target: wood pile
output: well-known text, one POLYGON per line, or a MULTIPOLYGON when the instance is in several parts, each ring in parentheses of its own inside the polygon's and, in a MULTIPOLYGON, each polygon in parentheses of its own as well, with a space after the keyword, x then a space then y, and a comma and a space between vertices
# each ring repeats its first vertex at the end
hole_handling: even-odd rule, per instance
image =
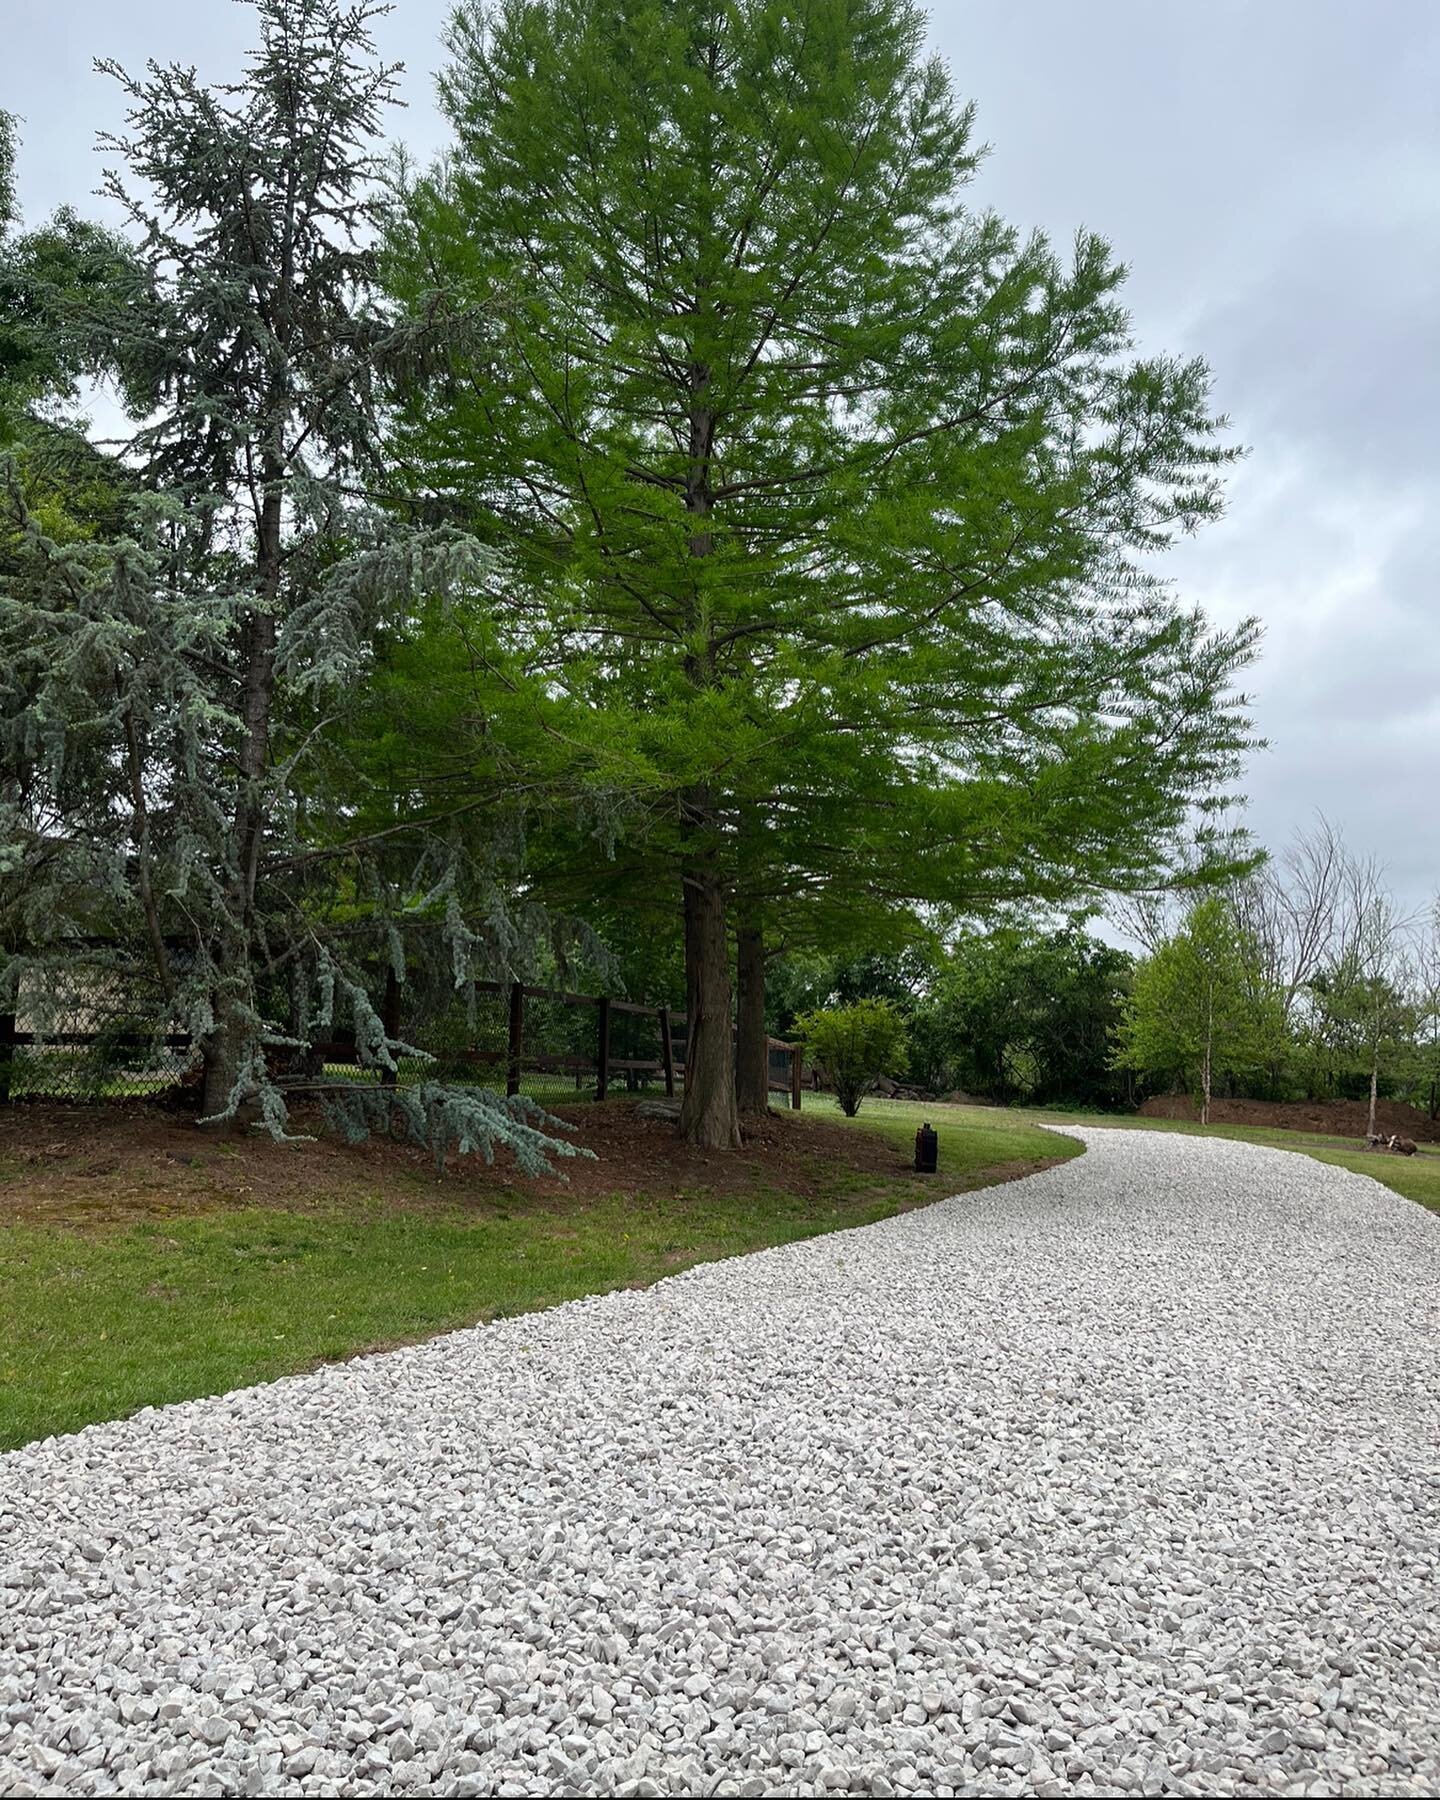
POLYGON ((1416 1142, 1396 1134, 1368 1134, 1365 1146, 1367 1151, 1405 1155, 1414 1155, 1418 1152, 1416 1142))

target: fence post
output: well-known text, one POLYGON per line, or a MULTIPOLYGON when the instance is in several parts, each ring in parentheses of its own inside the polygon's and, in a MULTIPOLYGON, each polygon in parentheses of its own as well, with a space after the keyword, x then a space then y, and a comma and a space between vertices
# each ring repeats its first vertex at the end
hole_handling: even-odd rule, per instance
POLYGON ((791 1050, 791 1110, 800 1111, 802 1107, 803 1052, 796 1044, 791 1050))
POLYGON ((523 1047, 523 1030, 524 996, 522 984, 517 981, 510 985, 508 1023, 506 1089, 507 1096, 519 1095, 521 1086, 521 1066, 523 1047))
MULTIPOLYGON (((399 1036, 399 984, 393 967, 387 969, 382 1009, 382 1025, 387 1038, 393 1043, 399 1036)), ((380 1077, 381 1085, 394 1086, 397 1082, 397 1069, 382 1067, 380 1077)))
POLYGON ((608 995, 598 999, 597 1058, 596 1100, 603 1102, 607 1097, 609 1080, 611 1005, 608 995))
POLYGON ((15 1014, 0 1014, 0 1104, 8 1103, 10 1098, 16 1038, 16 1019, 15 1014))
POLYGON ((666 1092, 667 1097, 674 1098, 675 1082, 673 1044, 669 1007, 660 1007, 658 1011, 666 1092))

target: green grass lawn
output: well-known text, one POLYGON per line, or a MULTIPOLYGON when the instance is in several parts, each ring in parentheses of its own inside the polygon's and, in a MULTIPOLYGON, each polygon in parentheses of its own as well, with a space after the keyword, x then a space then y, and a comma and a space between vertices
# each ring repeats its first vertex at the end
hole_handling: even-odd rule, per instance
MULTIPOLYGON (((983 1114, 942 1131, 942 1177, 930 1183, 898 1169, 889 1176, 824 1158, 808 1168, 809 1194, 787 1192, 759 1177, 735 1192, 697 1185, 682 1192, 529 1196, 494 1187, 465 1194, 404 1169, 373 1177, 368 1191, 346 1176, 333 1199, 308 1191, 295 1203, 252 1205, 217 1205, 201 1191, 204 1173, 193 1171, 197 1203, 190 1211, 170 1193, 163 1213, 127 1215, 121 1202, 144 1170, 102 1168, 84 1191, 95 1194, 95 1216, 36 1217, 23 1207, 26 1164, 0 1158, 0 1200, 16 1200, 0 1233, 0 1448, 160 1404, 248 1385, 345 1356, 623 1286, 645 1284, 692 1264, 879 1220, 909 1206, 1021 1171, 1016 1166, 1070 1152, 1051 1135, 1006 1115, 983 1114), (107 1216, 106 1194, 116 1196, 117 1216, 107 1216)), ((905 1123, 877 1110, 858 1123, 908 1146, 905 1123)))
POLYGON ((1039 1115, 1009 1109, 930 1102, 888 1100, 872 1095, 863 1100, 856 1119, 846 1120, 832 1096, 806 1093, 805 1108, 835 1122, 881 1133, 908 1157, 913 1153, 916 1132, 926 1122, 936 1128, 938 1141, 938 1174, 953 1183, 950 1192, 962 1189, 976 1172, 1001 1164, 1077 1155, 1082 1148, 1075 1139, 1060 1139, 1045 1129, 1039 1115))

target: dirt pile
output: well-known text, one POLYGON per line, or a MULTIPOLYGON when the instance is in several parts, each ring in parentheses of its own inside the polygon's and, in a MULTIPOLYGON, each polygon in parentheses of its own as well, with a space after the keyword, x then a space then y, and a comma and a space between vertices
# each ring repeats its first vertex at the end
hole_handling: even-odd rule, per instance
MULTIPOLYGON (((1244 1099, 1216 1100, 1211 1103, 1210 1116, 1212 1123, 1283 1129, 1353 1138, 1364 1141, 1368 1123, 1368 1102, 1343 1100, 1278 1103, 1244 1099)), ((1440 1143, 1440 1124, 1409 1104, 1383 1099, 1377 1105, 1377 1129, 1386 1135, 1397 1134, 1421 1142, 1440 1143)), ((1195 1121, 1199 1115, 1198 1103, 1186 1095, 1151 1097, 1138 1109, 1141 1116, 1195 1121)))

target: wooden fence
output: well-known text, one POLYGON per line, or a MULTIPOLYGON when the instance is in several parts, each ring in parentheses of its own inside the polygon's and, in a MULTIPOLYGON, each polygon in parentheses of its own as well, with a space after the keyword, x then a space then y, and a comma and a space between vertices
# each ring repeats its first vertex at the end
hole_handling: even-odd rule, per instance
MULTIPOLYGON (((520 1093, 527 1073, 573 1077, 579 1090, 586 1076, 593 1077, 594 1098, 602 1102, 608 1097, 616 1076, 663 1083, 666 1096, 673 1097, 685 1078, 684 1034, 688 1016, 664 1006, 653 1006, 608 996, 593 996, 519 983, 503 984, 476 982, 476 992, 505 997, 507 1027, 505 1048, 472 1045, 447 1053, 446 1061, 494 1069, 504 1064, 506 1094, 520 1093), (593 1009, 596 1015, 594 1055, 537 1053, 526 1048, 527 1005, 535 1000, 553 1006, 593 1009), (658 1054, 652 1057, 614 1055, 614 1023, 620 1017, 654 1021, 658 1054)), ((777 1039, 767 1039, 769 1091, 785 1093, 793 1110, 802 1108, 803 1054, 801 1046, 777 1039), (778 1052, 786 1065, 781 1076, 773 1068, 778 1052)), ((400 989, 392 976, 387 981, 382 1016, 388 1035, 400 1038, 400 989)), ((316 1047, 326 1063, 344 1065, 354 1053, 353 1039, 338 1038, 316 1047)), ((400 1078, 387 1070, 381 1078, 392 1084, 400 1078)))

